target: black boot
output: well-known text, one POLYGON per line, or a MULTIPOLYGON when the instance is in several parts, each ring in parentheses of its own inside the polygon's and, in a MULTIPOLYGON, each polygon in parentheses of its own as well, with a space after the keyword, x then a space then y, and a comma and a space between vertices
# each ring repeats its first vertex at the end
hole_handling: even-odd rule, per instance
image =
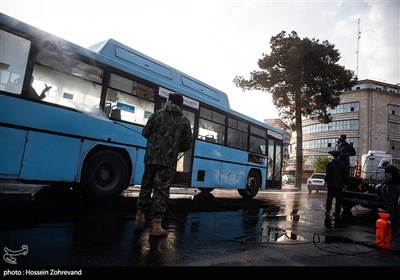
POLYGON ((335 214, 335 221, 334 226, 335 228, 339 228, 343 226, 341 219, 341 218, 340 214, 335 214))
POLYGON ((142 226, 144 225, 146 221, 145 216, 145 212, 141 210, 137 210, 136 218, 135 219, 135 223, 136 225, 140 225, 142 226))
POLYGON ((325 214, 325 227, 330 228, 331 228, 332 225, 331 224, 330 213, 328 212, 326 213, 325 214))
POLYGON ((151 237, 152 236, 164 236, 168 235, 168 230, 166 230, 162 227, 161 222, 162 224, 162 218, 153 218, 152 224, 150 232, 151 237))

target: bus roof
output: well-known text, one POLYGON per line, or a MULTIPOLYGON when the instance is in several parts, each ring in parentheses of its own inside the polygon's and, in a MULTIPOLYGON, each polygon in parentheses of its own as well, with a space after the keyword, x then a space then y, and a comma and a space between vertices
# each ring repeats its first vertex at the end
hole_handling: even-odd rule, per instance
POLYGON ((63 49, 74 52, 81 55, 86 56, 99 62, 113 67, 122 71, 159 84, 170 90, 181 93, 186 96, 221 109, 227 112, 269 129, 279 135, 274 134, 275 137, 280 138, 283 136, 283 131, 279 129, 247 116, 230 108, 229 101, 227 94, 173 68, 113 39, 109 39, 87 48, 80 46, 30 25, 2 13, 0 13, 0 22, 4 29, 12 28, 30 37, 39 38, 39 41, 53 41, 68 47, 63 49))
POLYGON ((227 95, 223 92, 210 86, 171 67, 123 44, 113 39, 109 39, 99 43, 89 48, 90 49, 100 54, 127 66, 133 68, 139 69, 145 72, 155 76, 167 83, 171 83, 179 86, 185 88, 184 92, 189 91, 193 92, 195 95, 200 96, 213 102, 217 103, 221 106, 230 107, 227 95))

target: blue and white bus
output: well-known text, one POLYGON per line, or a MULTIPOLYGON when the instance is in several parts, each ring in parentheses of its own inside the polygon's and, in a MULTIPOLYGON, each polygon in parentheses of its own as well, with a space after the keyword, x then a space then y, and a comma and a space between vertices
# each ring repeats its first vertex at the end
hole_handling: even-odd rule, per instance
POLYGON ((231 109, 226 94, 181 72, 112 39, 97 44, 90 48, 84 48, 38 29, 1 13, 0 48, 0 179, 54 185, 65 183, 72 185, 89 197, 103 199, 119 196, 129 185, 140 185, 144 166, 143 160, 146 144, 141 132, 149 117, 156 110, 162 108, 170 92, 178 92, 184 95, 184 113, 190 120, 194 136, 192 149, 180 156, 173 186, 197 188, 206 193, 216 188, 237 189, 244 198, 253 198, 261 189, 281 187, 283 132, 231 109), (47 86, 48 92, 41 94, 47 86))

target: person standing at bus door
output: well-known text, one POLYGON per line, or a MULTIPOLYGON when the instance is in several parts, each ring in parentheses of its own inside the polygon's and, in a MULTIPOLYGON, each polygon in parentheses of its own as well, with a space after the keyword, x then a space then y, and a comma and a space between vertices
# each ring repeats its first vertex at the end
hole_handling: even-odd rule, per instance
POLYGON ((390 214, 389 219, 393 226, 394 225, 400 224, 400 200, 399 202, 400 196, 400 174, 399 170, 396 166, 392 165, 390 159, 386 158, 382 158, 377 168, 384 168, 385 172, 385 178, 381 184, 387 186, 386 198, 387 206, 387 212, 390 214))
POLYGON ((335 198, 335 209, 334 213, 335 219, 335 227, 341 227, 341 218, 342 196, 343 190, 349 179, 347 171, 347 168, 340 158, 340 152, 336 151, 329 152, 334 158, 327 164, 325 181, 327 185, 327 197, 326 202, 325 223, 325 227, 331 228, 331 222, 330 213, 332 206, 333 198, 335 198))
POLYGON ((161 223, 166 210, 167 203, 169 198, 170 186, 175 173, 179 153, 184 152, 190 149, 192 145, 192 132, 189 120, 182 113, 183 96, 178 93, 171 93, 169 96, 164 108, 153 113, 150 117, 141 134, 148 140, 144 159, 145 167, 138 199, 137 204, 136 225, 142 225, 146 222, 145 214, 150 211, 152 220, 150 235, 155 236, 164 236, 168 234, 168 231, 162 228, 161 223))
POLYGON ((43 100, 46 96, 46 92, 47 92, 53 87, 51 86, 47 86, 47 84, 45 84, 45 88, 42 91, 40 95, 39 96, 33 86, 34 78, 35 77, 32 77, 31 82, 29 89, 28 96, 30 99, 37 100, 43 100))
POLYGON ((345 134, 341 134, 339 138, 336 145, 335 150, 339 152, 340 154, 340 158, 347 168, 348 176, 350 176, 350 156, 355 156, 356 154, 356 152, 354 148, 351 144, 346 141, 346 136, 345 134))

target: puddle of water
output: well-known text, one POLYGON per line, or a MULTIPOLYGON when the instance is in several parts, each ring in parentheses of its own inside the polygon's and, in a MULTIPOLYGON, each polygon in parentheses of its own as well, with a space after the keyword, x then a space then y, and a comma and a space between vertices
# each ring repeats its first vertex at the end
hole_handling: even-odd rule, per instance
POLYGON ((290 240, 303 241, 307 240, 307 239, 295 233, 291 230, 287 230, 275 227, 269 226, 267 226, 263 232, 262 239, 263 242, 274 242, 272 241, 281 242, 290 240))

